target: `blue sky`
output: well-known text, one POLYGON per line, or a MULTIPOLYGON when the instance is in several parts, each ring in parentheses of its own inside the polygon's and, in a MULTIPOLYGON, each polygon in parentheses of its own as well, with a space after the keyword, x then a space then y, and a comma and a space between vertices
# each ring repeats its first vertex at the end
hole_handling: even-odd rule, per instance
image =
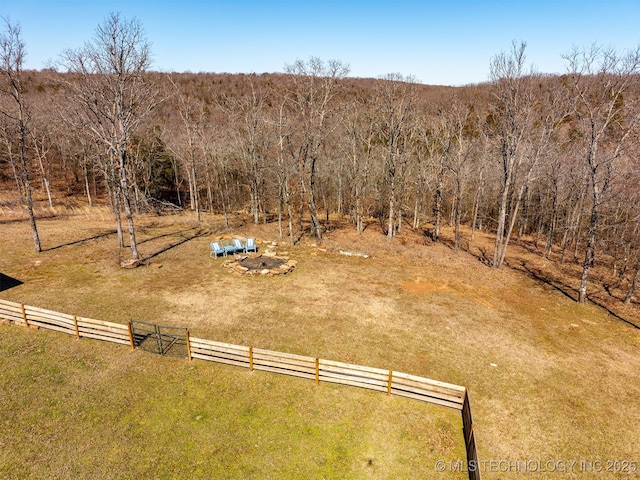
POLYGON ((119 12, 125 18, 137 17, 144 26, 154 54, 153 70, 168 71, 255 73, 284 71, 285 64, 315 56, 324 60, 337 59, 350 65, 352 77, 375 77, 389 73, 411 75, 424 84, 461 85, 487 81, 491 57, 509 49, 512 41, 526 40, 528 60, 542 73, 561 73, 566 68, 561 56, 575 46, 589 46, 594 43, 625 49, 640 46, 640 0, 465 0, 324 0, 320 1, 290 0, 181 0, 111 0, 0 0, 0 14, 20 23, 28 54, 25 68, 42 69, 66 48, 77 48, 90 38, 109 12, 119 12))

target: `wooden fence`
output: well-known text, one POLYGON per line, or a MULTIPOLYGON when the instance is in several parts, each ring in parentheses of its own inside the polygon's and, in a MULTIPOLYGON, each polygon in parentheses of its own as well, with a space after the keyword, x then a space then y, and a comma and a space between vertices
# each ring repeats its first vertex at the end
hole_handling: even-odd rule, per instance
POLYGON ((134 346, 132 335, 129 326, 117 323, 109 322, 71 315, 3 300, 0 299, 0 317, 15 323, 57 331, 75 336, 79 338, 83 337, 101 340, 134 346))
MULTIPOLYGON (((191 337, 186 329, 186 338, 188 358, 217 362, 257 370, 283 374, 312 380, 317 383, 326 382, 358 387, 444 406, 461 411, 468 470, 470 480, 480 479, 474 432, 468 393, 465 387, 395 371, 351 364, 292 354, 236 345, 191 337)), ((19 324, 58 331, 81 338, 86 337, 136 347, 131 321, 125 325, 66 314, 0 299, 0 318, 19 324)))
POLYGON ((382 392, 392 395, 402 396, 462 410, 466 392, 465 387, 432 380, 427 378, 394 371, 338 362, 311 357, 278 352, 190 337, 189 342, 189 351, 192 358, 228 364, 255 370, 267 371, 305 378, 318 382, 327 382, 359 387, 382 392))

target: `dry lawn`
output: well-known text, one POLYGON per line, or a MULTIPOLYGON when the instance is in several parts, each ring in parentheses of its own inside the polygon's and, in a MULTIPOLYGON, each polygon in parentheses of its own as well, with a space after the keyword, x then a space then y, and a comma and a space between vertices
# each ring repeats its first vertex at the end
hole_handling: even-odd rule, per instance
MULTIPOLYGON (((188 216, 140 217, 140 248, 149 265, 130 270, 117 266, 129 253, 118 250, 112 221, 107 212, 89 210, 39 221, 44 253, 33 253, 27 222, 7 218, 0 228, 0 271, 24 283, 0 293, 1 298, 74 314, 123 323, 130 319, 187 327, 193 336, 406 372, 462 385, 469 388, 480 459, 517 461, 580 460, 593 461, 622 460, 639 462, 640 440, 640 330, 594 305, 580 306, 555 287, 514 269, 492 270, 476 258, 489 238, 478 238, 466 252, 456 252, 408 230, 389 243, 372 224, 361 237, 344 227, 330 232, 320 247, 306 236, 295 247, 277 239, 277 224, 253 225, 240 216, 232 218, 232 229, 223 230, 221 218, 210 216, 198 225, 188 216), (209 258, 208 243, 217 237, 256 236, 260 250, 277 241, 276 251, 299 261, 291 275, 265 278, 230 275, 222 266, 222 260, 209 258), (340 255, 339 249, 370 254, 371 258, 340 255)), ((168 470, 167 478, 179 477, 195 461, 200 478, 457 478, 452 472, 435 473, 435 461, 464 458, 460 421, 456 411, 351 388, 326 385, 196 361, 187 363, 88 340, 79 341, 51 332, 38 332, 3 325, 0 346, 0 385, 4 394, 0 422, 11 427, 0 433, 0 474, 21 478, 46 473, 58 478, 89 477, 91 461, 99 461, 100 472, 115 472, 112 478, 127 478, 124 465, 136 447, 144 458, 132 477, 168 470), (88 423, 60 416, 47 420, 47 405, 70 402, 107 423, 108 439, 88 423), (81 445, 79 456, 33 453, 43 437, 54 451, 62 449, 73 439, 81 445), (158 436, 166 439, 157 450, 147 444, 158 436), (43 381, 45 395, 37 394, 35 383, 43 381), (99 409, 88 404, 104 396, 99 409), (22 398, 8 391, 15 383, 22 398), (106 447, 112 454, 94 459, 106 447)), ((514 478, 528 474, 497 472, 485 465, 482 478, 514 478)), ((535 261, 535 254, 514 249, 511 265, 535 261)), ((583 478, 577 467, 562 478, 583 478)), ((599 472, 595 478, 618 478, 612 472, 599 472)), ((538 473, 535 478, 559 478, 557 473, 538 473)), ((623 313, 634 322, 633 309, 623 313)))

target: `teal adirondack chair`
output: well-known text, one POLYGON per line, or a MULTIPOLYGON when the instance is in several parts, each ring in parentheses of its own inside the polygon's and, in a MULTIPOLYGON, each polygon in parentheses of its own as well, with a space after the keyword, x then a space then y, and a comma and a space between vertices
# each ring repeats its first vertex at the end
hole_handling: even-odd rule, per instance
POLYGON ((235 249, 234 253, 243 252, 241 253, 246 253, 246 249, 245 246, 239 238, 233 238, 232 241, 232 245, 235 249))
POLYGON ((253 252, 257 252, 257 247, 255 242, 256 238, 247 238, 245 246, 245 253, 247 253, 251 251, 253 252))
POLYGON ((212 257, 216 257, 216 258, 220 255, 224 257, 228 256, 227 255, 227 251, 223 248, 219 242, 211 242, 210 245, 210 256, 212 257))

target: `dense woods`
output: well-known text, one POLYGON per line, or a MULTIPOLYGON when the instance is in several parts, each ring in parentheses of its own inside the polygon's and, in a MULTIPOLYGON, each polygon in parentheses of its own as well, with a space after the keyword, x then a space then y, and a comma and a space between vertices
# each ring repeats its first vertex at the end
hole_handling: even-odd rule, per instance
POLYGON ((529 235, 546 256, 581 264, 580 302, 586 301, 588 279, 596 257, 607 257, 630 303, 640 276, 640 49, 629 51, 592 47, 565 54, 567 73, 556 77, 533 72, 526 61, 526 44, 517 44, 488 60, 491 76, 487 83, 456 88, 422 85, 395 73, 375 79, 350 78, 347 64, 314 58, 286 65, 284 74, 238 75, 203 73, 159 73, 150 71, 150 52, 140 24, 111 15, 82 50, 64 52, 57 70, 22 71, 26 46, 17 24, 4 23, 0 48, 0 180, 5 191, 10 191, 28 208, 37 251, 40 247, 33 207, 34 193, 50 205, 71 194, 92 205, 98 198, 110 202, 123 246, 121 214, 127 222, 132 258, 136 261, 135 216, 137 212, 181 209, 222 214, 228 223, 233 212, 246 211, 254 222, 278 222, 280 236, 293 244, 305 233, 320 239, 336 218, 347 218, 359 234, 372 220, 390 241, 403 229, 418 229, 437 242, 443 225, 454 226, 456 249, 466 248, 478 229, 495 233, 495 249, 484 258, 487 265, 498 268, 504 263, 510 242, 529 235))

